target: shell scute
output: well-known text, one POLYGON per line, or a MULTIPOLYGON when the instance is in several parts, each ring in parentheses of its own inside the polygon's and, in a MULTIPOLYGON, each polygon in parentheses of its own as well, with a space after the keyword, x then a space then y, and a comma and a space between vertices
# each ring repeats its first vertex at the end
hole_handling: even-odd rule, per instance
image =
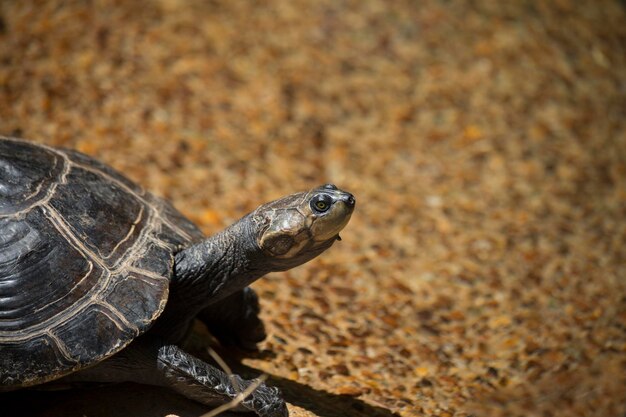
POLYGON ((29 329, 40 325, 50 318, 62 313, 86 295, 98 282, 101 271, 94 269, 94 263, 63 237, 46 216, 42 207, 36 207, 22 219, 8 218, 0 219, 0 235, 4 236, 0 258, 0 344, 10 336, 2 336, 7 332, 29 329))
POLYGON ((76 366, 77 362, 65 356, 54 341, 47 335, 43 334, 36 337, 17 343, 4 343, 0 344, 0 392, 4 387, 19 386, 25 386, 50 380, 54 374, 54 367, 63 368, 71 368, 76 366), (23 360, 24 350, 27 349, 30 353, 28 362, 23 360))
POLYGON ((161 309, 159 305, 163 297, 163 292, 169 288, 159 281, 167 278, 158 278, 144 274, 139 271, 133 271, 121 276, 111 285, 107 289, 103 297, 104 302, 116 310, 127 320, 137 327, 138 331, 143 332, 149 327, 155 318, 154 314, 161 309), (137 294, 145 294, 145 297, 137 297, 137 294))
POLYGON ((112 341, 120 345, 126 340, 131 339, 137 335, 136 329, 132 329, 119 317, 119 313, 104 305, 93 303, 87 306, 84 311, 80 311, 80 320, 67 320, 53 330, 54 335, 63 343, 65 354, 79 363, 83 363, 101 359, 109 355, 112 341))
POLYGON ((146 225, 146 211, 143 202, 117 184, 94 172, 79 168, 72 168, 67 177, 67 183, 59 185, 49 203, 67 224, 75 236, 109 265, 113 265, 121 255, 132 246, 143 229, 146 225))

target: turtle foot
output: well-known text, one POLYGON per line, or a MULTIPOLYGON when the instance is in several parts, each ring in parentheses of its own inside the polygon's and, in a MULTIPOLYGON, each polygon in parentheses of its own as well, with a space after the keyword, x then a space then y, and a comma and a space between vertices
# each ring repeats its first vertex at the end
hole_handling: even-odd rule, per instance
MULTIPOLYGON (((170 387, 187 397, 208 405, 217 406, 231 401, 256 382, 251 380, 245 380, 237 375, 228 375, 221 370, 185 352, 176 346, 172 345, 160 347, 158 355, 158 367, 167 380, 170 387)), ((262 417, 288 417, 288 411, 279 389, 261 383, 232 410, 237 411, 251 411, 262 417)))

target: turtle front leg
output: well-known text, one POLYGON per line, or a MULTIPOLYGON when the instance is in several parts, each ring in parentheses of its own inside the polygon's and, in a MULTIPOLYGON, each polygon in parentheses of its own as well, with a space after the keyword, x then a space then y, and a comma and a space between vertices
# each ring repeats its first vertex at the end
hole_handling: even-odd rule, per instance
POLYGON ((258 297, 251 287, 247 287, 200 311, 197 317, 222 344, 229 346, 233 345, 244 350, 253 351, 257 349, 257 344, 266 338, 265 328, 259 317, 260 307, 258 297))
MULTIPOLYGON (((233 399, 242 391, 249 387, 253 381, 243 379, 237 375, 229 376, 219 369, 185 352, 174 345, 166 345, 159 348, 157 356, 157 365, 159 370, 164 377, 168 386, 185 396, 205 404, 213 406, 225 404, 233 399), (233 379, 236 383, 237 387, 233 386, 233 379)), ((268 386, 262 383, 233 410, 238 411, 251 411, 262 417, 287 417, 289 412, 278 388, 268 386)))
MULTIPOLYGON (((220 369, 193 356, 174 345, 164 342, 159 338, 148 336, 142 336, 118 353, 96 365, 66 376, 52 383, 56 385, 75 386, 82 384, 132 382, 168 387, 191 399, 210 406, 218 406, 229 402, 251 385, 253 381, 243 379, 237 375, 228 375, 220 369)), ((284 417, 289 415, 279 389, 262 383, 233 410, 254 412, 261 417, 284 417)))

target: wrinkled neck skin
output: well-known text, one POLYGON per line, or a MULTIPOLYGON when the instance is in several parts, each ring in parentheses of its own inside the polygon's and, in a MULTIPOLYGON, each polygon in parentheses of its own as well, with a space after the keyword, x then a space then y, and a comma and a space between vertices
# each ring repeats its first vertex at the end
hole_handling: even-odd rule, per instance
POLYGON ((210 302, 216 302, 238 290, 243 288, 270 271, 263 261, 264 255, 257 246, 248 215, 231 226, 219 233, 199 243, 176 254, 174 277, 171 284, 172 296, 183 296, 185 300, 185 307, 194 302, 193 298, 201 298, 197 301, 205 307, 210 302))
POLYGON ((316 256, 332 245, 333 239, 317 248, 312 248, 303 255, 295 259, 281 260, 269 257, 258 247, 255 231, 255 225, 249 214, 223 231, 176 254, 174 272, 170 286, 170 293, 166 307, 153 329, 162 336, 177 341, 183 338, 196 315, 205 308, 244 288, 269 272, 286 270, 303 263, 316 256))
MULTIPOLYGON (((157 331, 165 336, 176 335, 186 329, 196 315, 203 309, 253 282, 272 270, 263 267, 262 254, 252 234, 251 223, 247 216, 219 233, 180 252, 175 255, 174 272, 170 285, 170 292, 166 307, 158 321, 157 331)), ((181 337, 174 336, 174 340, 181 337)))

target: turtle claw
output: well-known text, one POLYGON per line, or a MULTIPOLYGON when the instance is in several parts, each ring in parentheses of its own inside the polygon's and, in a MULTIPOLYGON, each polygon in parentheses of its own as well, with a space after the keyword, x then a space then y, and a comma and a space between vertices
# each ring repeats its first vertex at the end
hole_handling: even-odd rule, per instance
POLYGON ((275 387, 270 387, 262 383, 247 398, 243 400, 242 405, 249 410, 254 412, 261 417, 287 417, 289 414, 286 404, 279 389, 275 387))

